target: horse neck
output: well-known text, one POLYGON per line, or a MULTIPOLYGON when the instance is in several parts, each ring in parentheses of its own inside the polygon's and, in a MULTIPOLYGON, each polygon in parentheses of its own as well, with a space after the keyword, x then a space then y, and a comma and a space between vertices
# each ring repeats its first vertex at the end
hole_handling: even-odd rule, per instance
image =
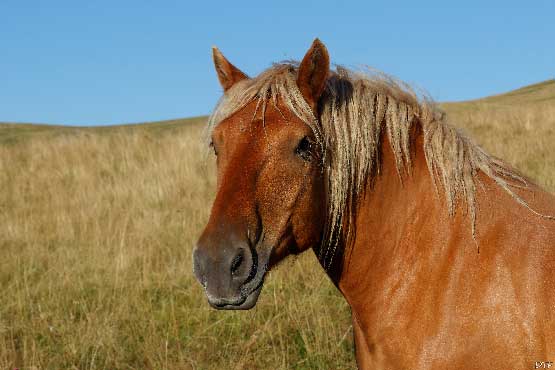
POLYGON ((397 171, 394 155, 386 137, 382 143, 382 156, 380 172, 371 186, 360 200, 356 221, 356 235, 353 242, 344 251, 340 278, 336 282, 355 313, 359 306, 366 307, 371 304, 377 294, 394 289, 415 262, 426 258, 425 253, 434 253, 432 241, 443 225, 452 224, 445 205, 440 199, 428 170, 423 149, 423 138, 421 133, 417 133, 413 146, 412 166, 409 170, 411 174, 403 175, 401 180, 397 171))

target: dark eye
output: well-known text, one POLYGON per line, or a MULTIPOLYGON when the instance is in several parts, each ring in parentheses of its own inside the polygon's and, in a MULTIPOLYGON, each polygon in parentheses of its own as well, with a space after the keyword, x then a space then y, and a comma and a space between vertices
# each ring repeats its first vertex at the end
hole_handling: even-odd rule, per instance
POLYGON ((217 157, 218 153, 214 144, 212 140, 209 145, 213 150, 214 153, 217 157))
POLYGON ((308 136, 305 136, 298 144, 295 150, 295 154, 302 158, 302 159, 306 161, 310 161, 312 159, 313 153, 313 144, 311 140, 308 136))

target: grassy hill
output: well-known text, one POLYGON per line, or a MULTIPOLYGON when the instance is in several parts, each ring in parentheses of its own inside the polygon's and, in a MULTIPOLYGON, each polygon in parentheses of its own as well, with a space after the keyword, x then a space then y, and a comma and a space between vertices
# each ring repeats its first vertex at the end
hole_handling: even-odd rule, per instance
MULTIPOLYGON (((354 368, 354 362, 349 308, 321 270, 311 252, 286 262, 270 275, 255 309, 247 312, 219 312, 208 308, 203 292, 191 274, 191 249, 207 218, 215 187, 214 164, 211 156, 204 157, 205 148, 200 138, 206 117, 118 126, 86 128, 0 123, 0 287, 0 368, 102 369, 106 368, 199 369, 233 368, 238 369, 335 369, 354 368)), ((555 81, 551 80, 503 94, 472 101, 442 104, 454 124, 464 129, 492 153, 505 159, 552 191, 555 187, 555 81)))
POLYGON ((145 132, 156 133, 179 130, 184 126, 194 125, 199 126, 205 122, 207 117, 197 117, 151 122, 105 126, 83 127, 55 125, 36 124, 26 123, 12 123, 0 122, 0 144, 4 143, 17 142, 23 139, 41 137, 45 138, 62 135, 73 135, 81 133, 96 134, 102 135, 126 132, 133 132, 140 130, 145 132))
POLYGON ((466 130, 472 137, 493 154, 505 160, 550 190, 555 192, 555 153, 553 152, 555 140, 555 80, 549 80, 505 93, 470 101, 453 103, 445 103, 441 105, 448 113, 452 123, 466 130))
MULTIPOLYGON (((527 86, 508 92, 494 95, 464 103, 469 104, 480 102, 484 103, 504 105, 520 105, 527 104, 525 105, 547 102, 553 102, 555 99, 555 79, 545 81, 527 86)), ((462 103, 460 106, 464 106, 462 103)))

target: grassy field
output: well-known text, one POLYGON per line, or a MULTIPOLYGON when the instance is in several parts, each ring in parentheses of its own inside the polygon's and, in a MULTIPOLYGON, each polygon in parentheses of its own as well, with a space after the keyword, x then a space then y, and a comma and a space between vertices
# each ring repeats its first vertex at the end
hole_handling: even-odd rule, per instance
MULTIPOLYGON (((0 312, 0 369, 47 369, 346 369, 355 367, 349 309, 310 253, 288 261, 271 273, 255 309, 245 312, 222 312, 209 309, 203 292, 191 274, 191 249, 208 216, 215 183, 213 158, 207 156, 200 137, 205 119, 200 118, 104 128, 79 128, 0 124, 0 312)), ((549 81, 505 94, 469 102, 443 104, 455 124, 462 127, 488 150, 508 161, 551 191, 555 191, 555 81, 549 81)))

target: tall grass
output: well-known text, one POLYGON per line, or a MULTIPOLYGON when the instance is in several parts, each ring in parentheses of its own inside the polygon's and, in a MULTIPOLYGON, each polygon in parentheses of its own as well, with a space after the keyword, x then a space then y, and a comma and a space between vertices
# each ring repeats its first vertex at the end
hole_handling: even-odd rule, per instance
MULTIPOLYGON (((214 165, 210 156, 205 162, 200 135, 203 126, 191 123, 164 129, 153 127, 103 130, 54 130, 55 134, 31 135, 27 129, 24 140, 11 128, 9 139, 0 142, 0 368, 105 369, 290 369, 338 369, 355 367, 349 309, 338 292, 321 270, 311 252, 295 259, 291 258, 270 275, 255 309, 245 312, 221 312, 210 309, 191 272, 191 249, 207 218, 214 190, 214 165)), ((551 102, 516 107, 482 102, 445 105, 454 122, 460 123, 490 151, 507 160, 551 190, 555 190, 555 104, 551 102)))
POLYGON ((160 133, 149 130, 115 130, 108 134, 87 131, 37 137, 0 146, 0 245, 2 256, 0 260, 0 368, 104 369, 145 368, 159 369, 280 368, 338 368, 352 366, 352 349, 347 307, 310 255, 289 262, 272 274, 256 309, 249 312, 217 312, 209 308, 202 292, 191 273, 191 249, 208 215, 214 187, 214 164, 202 160, 205 151, 199 138, 201 127, 197 125, 160 133))
MULTIPOLYGON (((449 112, 450 120, 466 130, 480 144, 493 154, 505 160, 546 188, 551 191, 555 191, 555 82, 551 87, 553 98, 525 104, 520 104, 511 100, 511 104, 506 104, 506 100, 500 98, 482 101, 445 104, 444 108, 449 112), (501 103, 496 102, 501 99, 501 103)), ((514 100, 514 96, 509 96, 514 100)))

